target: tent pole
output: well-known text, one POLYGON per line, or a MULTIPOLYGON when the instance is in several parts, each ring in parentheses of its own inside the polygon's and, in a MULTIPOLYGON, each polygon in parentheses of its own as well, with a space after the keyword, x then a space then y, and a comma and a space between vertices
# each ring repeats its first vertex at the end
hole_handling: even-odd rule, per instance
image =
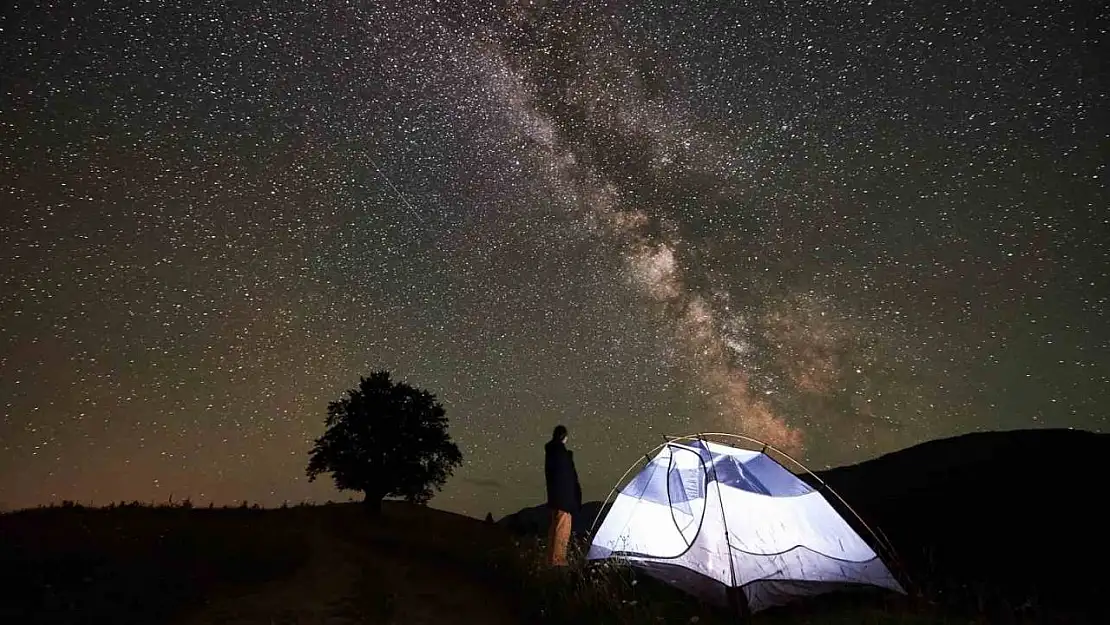
POLYGON ((721 436, 746 441, 753 444, 762 445, 764 455, 768 449, 783 457, 817 481, 819 485, 818 490, 826 489, 856 520, 872 537, 886 556, 900 571, 904 585, 910 586, 914 584, 892 544, 872 528, 839 493, 802 463, 787 453, 765 442, 750 437, 724 432, 705 432, 676 438, 676 440, 684 438, 701 440, 705 436, 721 436))
MULTIPOLYGON (((589 535, 592 538, 594 530, 604 511, 605 507, 621 485, 625 478, 639 465, 640 461, 639 459, 631 465, 614 485, 609 494, 603 502, 589 529, 589 535)), ((658 451, 667 445, 667 442, 658 446, 649 452, 645 453, 643 457, 649 465, 652 460, 651 454, 658 451)))
MULTIPOLYGON (((718 484, 718 499, 722 516, 722 524, 725 535, 726 554, 729 561, 731 582, 726 590, 727 597, 730 607, 737 617, 737 621, 740 625, 744 625, 749 622, 751 614, 749 605, 743 589, 737 585, 737 578, 727 524, 727 516, 724 507, 715 466, 711 462, 710 466, 713 472, 713 481, 718 484)), ((701 443, 708 452, 708 446, 699 434, 696 439, 701 443)), ((712 452, 710 451, 710 460, 712 461, 712 452)), ((705 460, 702 460, 704 472, 705 460)))

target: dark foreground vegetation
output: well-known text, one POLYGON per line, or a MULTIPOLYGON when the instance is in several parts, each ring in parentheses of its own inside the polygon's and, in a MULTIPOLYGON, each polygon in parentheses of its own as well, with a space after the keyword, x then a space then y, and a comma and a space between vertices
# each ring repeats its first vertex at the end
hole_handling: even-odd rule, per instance
POLYGON ((187 505, 148 506, 137 503, 94 509, 68 503, 60 507, 34 509, 0 515, 0 561, 3 565, 0 607, 0 623, 162 623, 214 593, 232 592, 288 575, 305 563, 307 552, 301 529, 280 519, 275 512, 254 508, 192 509, 187 505))
MULTIPOLYGON (((95 509, 72 506, 38 509, 0 515, 0 555, 4 578, 0 622, 7 623, 575 623, 733 623, 736 619, 620 566, 576 566, 569 571, 553 572, 540 565, 541 539, 516 537, 495 524, 411 504, 386 502, 381 515, 370 515, 361 503, 266 509, 247 508, 197 509, 185 506, 123 506, 95 509)), ((754 623, 876 623, 1094 623, 1095 613, 1082 608, 1048 613, 1036 605, 999 606, 994 600, 984 601, 985 612, 967 604, 957 609, 931 597, 902 597, 883 592, 827 597, 756 615, 754 623)))

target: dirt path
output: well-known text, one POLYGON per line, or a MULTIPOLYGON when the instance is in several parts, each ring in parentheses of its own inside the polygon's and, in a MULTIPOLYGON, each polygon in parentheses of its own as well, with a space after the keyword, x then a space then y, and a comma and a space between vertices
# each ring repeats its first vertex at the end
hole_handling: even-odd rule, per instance
POLYGON ((310 555, 309 560, 290 577, 269 582, 246 593, 216 598, 183 621, 181 625, 264 623, 268 624, 303 623, 329 623, 337 625, 361 622, 350 608, 349 599, 354 593, 354 585, 358 578, 358 571, 351 559, 346 557, 338 542, 327 535, 318 524, 308 532, 310 555))
POLYGON ((330 524, 318 521, 309 531, 310 556, 308 562, 289 578, 268 583, 245 594, 215 599, 183 621, 180 625, 221 624, 318 624, 341 625, 368 623, 387 625, 477 623, 493 625, 521 623, 505 595, 460 568, 414 550, 412 546, 354 539, 330 524))

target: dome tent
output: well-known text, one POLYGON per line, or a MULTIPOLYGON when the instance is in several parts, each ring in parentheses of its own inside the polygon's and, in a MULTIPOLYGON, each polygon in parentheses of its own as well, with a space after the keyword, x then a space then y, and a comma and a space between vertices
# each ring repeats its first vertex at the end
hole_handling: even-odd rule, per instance
POLYGON ((614 489, 616 496, 593 534, 587 560, 619 559, 668 584, 716 605, 735 604, 748 614, 799 599, 851 587, 870 586, 906 593, 882 559, 820 492, 766 453, 772 450, 794 462, 789 456, 751 438, 726 434, 705 434, 671 439, 646 456, 647 461, 631 479, 614 489), (754 451, 706 440, 706 436, 727 436, 763 446, 761 451, 754 451))

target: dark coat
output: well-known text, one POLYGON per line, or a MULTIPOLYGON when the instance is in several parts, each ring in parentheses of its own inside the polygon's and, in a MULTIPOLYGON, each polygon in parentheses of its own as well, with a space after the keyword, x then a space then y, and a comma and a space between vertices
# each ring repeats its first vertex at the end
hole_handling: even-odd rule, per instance
POLYGON ((552 440, 545 444, 545 472, 547 495, 547 506, 551 508, 573 513, 581 507, 582 500, 581 489, 573 458, 573 454, 562 441, 552 440))

